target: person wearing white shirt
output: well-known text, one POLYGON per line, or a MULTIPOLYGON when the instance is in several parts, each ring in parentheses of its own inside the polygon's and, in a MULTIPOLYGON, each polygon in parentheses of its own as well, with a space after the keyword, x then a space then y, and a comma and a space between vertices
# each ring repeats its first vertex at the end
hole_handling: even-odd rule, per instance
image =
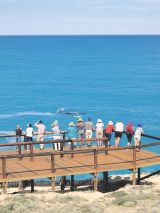
POLYGON ((118 121, 115 126, 115 146, 118 147, 120 142, 120 140, 122 136, 122 134, 124 130, 124 125, 122 121, 118 121))
MULTIPOLYGON (((38 122, 33 125, 38 129, 38 132, 37 141, 44 141, 44 136, 46 129, 46 127, 40 119, 38 122)), ((40 150, 43 150, 44 148, 44 144, 40 144, 40 150)))
MULTIPOLYGON (((103 138, 103 131, 104 125, 101 119, 98 119, 96 125, 96 137, 97 139, 100 138, 98 139, 103 138)), ((98 146, 102 146, 102 140, 98 140, 97 143, 98 146)))
MULTIPOLYGON (((134 134, 134 142, 135 146, 140 146, 138 145, 140 145, 141 137, 141 136, 144 132, 142 128, 142 125, 140 124, 138 124, 138 128, 136 130, 134 134)), ((140 151, 140 148, 138 147, 136 149, 136 151, 140 151)))
MULTIPOLYGON (((28 126, 26 130, 26 141, 24 142, 32 142, 33 140, 33 136, 34 130, 33 132, 32 124, 28 124, 28 126)), ((28 150, 28 146, 27 144, 27 148, 28 150)))

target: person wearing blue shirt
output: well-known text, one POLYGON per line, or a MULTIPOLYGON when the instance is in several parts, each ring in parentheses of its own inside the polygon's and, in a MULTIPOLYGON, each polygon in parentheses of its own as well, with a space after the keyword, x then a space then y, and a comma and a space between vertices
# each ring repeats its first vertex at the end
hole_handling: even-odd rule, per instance
MULTIPOLYGON (((77 130, 74 123, 72 121, 71 123, 70 121, 69 126, 67 130, 68 139, 76 139, 77 137, 77 130)), ((68 146, 71 147, 71 142, 68 142, 68 146)), ((76 147, 76 142, 74 142, 74 146, 76 147)))

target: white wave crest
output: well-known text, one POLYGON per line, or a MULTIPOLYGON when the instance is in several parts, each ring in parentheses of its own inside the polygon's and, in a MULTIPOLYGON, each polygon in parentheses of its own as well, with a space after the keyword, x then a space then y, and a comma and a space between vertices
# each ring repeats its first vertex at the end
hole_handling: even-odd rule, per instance
POLYGON ((28 116, 54 116, 55 114, 56 113, 46 112, 41 112, 29 111, 27 112, 19 112, 11 114, 0 114, 0 119, 13 118, 13 117, 28 116))

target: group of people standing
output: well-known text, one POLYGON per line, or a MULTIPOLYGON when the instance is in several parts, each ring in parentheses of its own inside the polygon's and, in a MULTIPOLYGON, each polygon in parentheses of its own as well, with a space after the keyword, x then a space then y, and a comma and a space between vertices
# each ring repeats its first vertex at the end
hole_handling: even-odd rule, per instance
MULTIPOLYGON (((93 132, 95 132, 97 140, 97 146, 102 146, 103 142, 102 138, 104 138, 104 137, 108 139, 108 145, 110 146, 111 137, 113 132, 115 132, 115 146, 117 147, 119 146, 122 135, 124 131, 127 136, 127 146, 131 146, 131 142, 133 137, 134 137, 134 144, 136 145, 140 145, 141 136, 143 132, 143 130, 141 124, 138 124, 138 126, 134 132, 133 122, 127 122, 129 123, 125 127, 122 121, 119 121, 114 125, 112 121, 109 121, 106 126, 106 128, 100 117, 97 121, 95 125, 93 125, 93 121, 92 123, 90 116, 85 123, 84 121, 83 123, 83 119, 80 117, 77 122, 78 123, 70 122, 68 127, 67 130, 67 135, 68 139, 85 139, 83 138, 89 139, 93 138, 93 132)), ((40 120, 34 124, 38 131, 37 141, 44 141, 44 137, 46 129, 46 127, 43 123, 42 120, 40 120)), ((59 140, 63 139, 59 125, 58 120, 55 120, 51 125, 52 130, 53 134, 53 140, 59 140)), ((28 142, 32 142, 33 140, 33 135, 34 131, 32 125, 33 124, 28 124, 28 126, 25 132, 25 141, 28 142)), ((22 131, 22 130, 19 125, 17 125, 16 132, 16 142, 19 142, 21 137, 22 131)), ((55 143, 55 150, 60 150, 60 143, 55 143)), ((83 141, 79 143, 79 147, 84 146, 84 141, 83 141)), ((87 146, 91 146, 91 141, 87 140, 87 146)), ((40 150, 44 149, 44 144, 40 144, 40 150)), ((68 146, 70 147, 72 143, 68 142, 68 146)), ((76 144, 78 143, 74 142, 74 146, 78 145, 76 144)), ((139 151, 138 147, 136 151, 139 151)))
MULTIPOLYGON (((85 122, 83 122, 82 118, 79 118, 77 122, 77 124, 75 124, 72 122, 68 125, 70 126, 68 129, 68 137, 74 139, 72 138, 76 138, 76 132, 77 130, 78 139, 86 137, 86 139, 91 138, 92 138, 93 134, 94 130, 95 131, 97 140, 97 145, 100 146, 103 144, 102 138, 105 137, 108 139, 108 144, 110 147, 110 143, 111 137, 113 132, 115 132, 115 146, 118 147, 120 143, 120 139, 121 139, 123 133, 125 132, 127 136, 127 146, 131 146, 131 142, 133 137, 134 137, 134 144, 136 145, 140 145, 141 136, 143 132, 142 125, 140 124, 138 124, 138 128, 137 126, 135 133, 134 130, 133 123, 131 122, 127 122, 129 123, 125 127, 122 121, 119 121, 114 125, 112 121, 109 121, 105 128, 104 124, 101 119, 98 119, 94 127, 93 123, 90 118, 85 122), (74 131, 74 135, 72 134, 74 131)), ((87 141, 87 145, 90 146, 90 141, 87 141)), ((83 141, 81 145, 85 146, 83 141)), ((137 150, 138 151, 139 151, 138 147, 137 150)))

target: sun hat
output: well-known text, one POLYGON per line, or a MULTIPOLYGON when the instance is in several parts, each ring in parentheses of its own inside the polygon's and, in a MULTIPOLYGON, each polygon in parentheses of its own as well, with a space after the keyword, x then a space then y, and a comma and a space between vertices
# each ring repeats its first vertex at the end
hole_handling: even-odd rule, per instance
POLYGON ((109 125, 113 125, 113 122, 111 121, 108 122, 109 125))
POLYGON ((98 118, 97 123, 102 123, 102 121, 103 120, 99 119, 98 118))
POLYGON ((28 123, 30 124, 27 124, 28 127, 32 127, 32 124, 28 123))
POLYGON ((58 125, 58 120, 54 120, 56 121, 52 122, 51 126, 54 127, 52 126, 58 125))
POLYGON ((55 124, 55 122, 52 122, 51 126, 52 128, 55 124))
POLYGON ((81 117, 78 119, 78 122, 82 122, 83 121, 81 117))
POLYGON ((70 122, 69 125, 70 126, 72 127, 76 125, 72 122, 70 122))

